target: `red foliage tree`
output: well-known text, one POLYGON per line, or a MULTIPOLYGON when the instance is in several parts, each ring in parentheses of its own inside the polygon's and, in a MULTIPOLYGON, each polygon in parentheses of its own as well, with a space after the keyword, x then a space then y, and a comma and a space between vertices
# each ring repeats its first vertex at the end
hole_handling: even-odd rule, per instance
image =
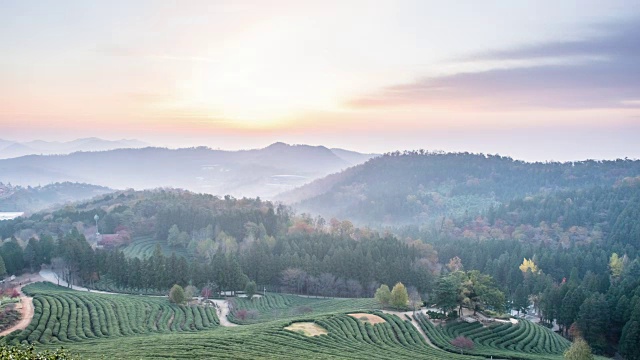
POLYGON ((201 296, 206 299, 210 298, 212 293, 211 288, 207 287, 203 287, 201 291, 201 296))
POLYGON ((473 341, 463 336, 459 336, 452 340, 451 339, 451 344, 456 347, 460 348, 462 353, 462 350, 468 350, 473 349, 474 345, 473 341))
POLYGON ((238 319, 245 320, 247 318, 247 314, 248 314, 247 310, 243 309, 239 310, 238 310, 235 315, 238 319))

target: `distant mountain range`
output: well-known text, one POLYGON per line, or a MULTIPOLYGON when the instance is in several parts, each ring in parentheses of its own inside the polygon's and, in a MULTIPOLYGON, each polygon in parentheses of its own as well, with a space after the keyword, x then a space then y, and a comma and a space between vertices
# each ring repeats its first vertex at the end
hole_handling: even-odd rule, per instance
POLYGON ((350 219, 361 225, 373 226, 422 225, 446 217, 467 217, 471 219, 492 207, 497 207, 513 199, 566 190, 578 190, 599 187, 610 187, 623 182, 640 178, 640 160, 587 161, 558 163, 527 163, 506 157, 464 153, 428 153, 421 151, 389 154, 374 158, 365 163, 314 181, 301 187, 278 195, 276 199, 292 205, 297 211, 323 215, 328 218, 350 219))
POLYGON ((206 147, 175 149, 150 147, 139 149, 122 149, 88 152, 77 152, 66 155, 32 155, 15 158, 0 160, 0 181, 26 186, 68 181, 94 184, 119 189, 135 188, 140 189, 163 187, 174 187, 218 195, 273 197, 277 194, 363 162, 375 156, 375 154, 365 154, 339 149, 330 149, 323 146, 295 145, 276 143, 262 149, 234 151, 214 150, 206 147))
POLYGON ((67 203, 91 198, 100 195, 115 191, 105 187, 86 184, 74 183, 67 182, 50 184, 45 186, 28 187, 16 186, 0 182, 0 212, 33 212, 49 208, 55 205, 63 205, 67 203))
POLYGON ((36 140, 27 142, 17 142, 0 139, 0 159, 12 158, 29 155, 39 155, 68 154, 80 151, 101 151, 125 148, 140 148, 148 146, 148 144, 138 140, 133 139, 129 140, 125 139, 112 141, 93 137, 78 139, 67 142, 63 142, 36 140))

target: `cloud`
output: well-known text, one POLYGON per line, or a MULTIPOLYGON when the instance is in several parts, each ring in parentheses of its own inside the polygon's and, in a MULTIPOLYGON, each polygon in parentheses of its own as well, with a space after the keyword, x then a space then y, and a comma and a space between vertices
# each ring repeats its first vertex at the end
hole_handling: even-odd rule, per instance
POLYGON ((474 109, 507 110, 531 108, 566 109, 620 108, 640 108, 640 77, 640 28, 640 18, 635 21, 620 25, 601 25, 596 28, 598 35, 582 40, 553 42, 511 49, 487 52, 462 59, 466 63, 490 63, 495 65, 489 70, 461 72, 457 74, 419 79, 412 83, 389 86, 376 93, 351 100, 347 105, 354 108, 404 107, 409 106, 443 107, 460 106, 474 109), (519 61, 518 67, 507 65, 519 61))

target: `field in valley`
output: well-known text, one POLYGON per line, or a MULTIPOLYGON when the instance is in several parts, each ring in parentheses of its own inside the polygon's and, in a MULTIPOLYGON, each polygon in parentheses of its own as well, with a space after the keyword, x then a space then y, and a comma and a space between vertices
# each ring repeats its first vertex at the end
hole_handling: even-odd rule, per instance
POLYGON ((30 343, 40 348, 54 348, 62 346, 84 358, 124 358, 147 359, 167 358, 292 359, 306 358, 321 359, 445 359, 500 358, 531 360, 558 359, 570 343, 547 329, 526 321, 513 324, 483 326, 478 323, 453 322, 445 326, 436 326, 425 316, 419 313, 412 324, 409 315, 399 316, 381 312, 371 299, 316 299, 289 295, 269 294, 265 297, 233 300, 230 320, 242 326, 220 327, 215 307, 172 305, 163 297, 100 294, 70 290, 47 283, 37 283, 25 287, 25 292, 34 298, 35 315, 27 329, 10 334, 0 341, 11 344, 30 343), (475 348, 462 354, 449 342, 459 334, 474 340, 475 348), (252 318, 239 319, 247 313, 252 313, 252 318))

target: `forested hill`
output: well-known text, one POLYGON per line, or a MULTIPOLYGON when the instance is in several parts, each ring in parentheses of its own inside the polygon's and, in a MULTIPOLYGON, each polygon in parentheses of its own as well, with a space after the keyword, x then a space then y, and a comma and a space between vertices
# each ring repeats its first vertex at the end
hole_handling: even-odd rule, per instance
POLYGON ((586 189, 596 186, 611 186, 624 179, 640 175, 640 160, 597 161, 530 163, 511 159, 507 157, 465 153, 431 153, 417 150, 416 152, 390 153, 344 171, 315 181, 302 187, 281 195, 279 199, 294 205, 297 210, 320 214, 326 217, 348 218, 362 224, 375 226, 423 223, 443 215, 456 217, 468 214, 477 214, 487 209, 515 198, 564 190, 586 189))
POLYGON ((126 149, 92 152, 78 152, 67 155, 51 155, 47 156, 33 155, 16 158, 0 160, 0 172, 3 181, 25 186, 67 181, 91 183, 118 189, 149 189, 161 187, 183 188, 193 191, 219 195, 246 196, 267 198, 281 192, 365 161, 373 156, 320 146, 294 145, 275 143, 265 148, 252 150, 230 151, 217 150, 205 147, 178 149, 156 148, 126 149))
POLYGON ((114 191, 106 187, 80 183, 75 183, 65 182, 33 187, 29 186, 24 187, 20 186, 14 186, 0 182, 0 212, 33 212, 45 209, 54 205, 61 205, 66 203, 89 199, 96 196, 114 191))

